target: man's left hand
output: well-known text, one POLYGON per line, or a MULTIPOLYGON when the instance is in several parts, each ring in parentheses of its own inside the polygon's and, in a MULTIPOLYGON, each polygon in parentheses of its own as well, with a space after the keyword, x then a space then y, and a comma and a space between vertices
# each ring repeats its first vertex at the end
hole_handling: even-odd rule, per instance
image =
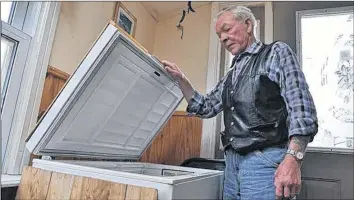
POLYGON ((286 155, 284 159, 280 164, 277 169, 275 173, 275 182, 274 182, 276 189, 276 193, 277 199, 281 199, 284 197, 286 198, 293 197, 300 193, 301 185, 301 165, 294 157, 290 155, 286 155))

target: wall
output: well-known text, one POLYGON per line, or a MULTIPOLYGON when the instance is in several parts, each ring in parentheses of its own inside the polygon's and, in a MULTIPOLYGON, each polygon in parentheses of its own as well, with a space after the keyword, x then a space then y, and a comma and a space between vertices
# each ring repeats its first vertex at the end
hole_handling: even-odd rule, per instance
POLYGON ((321 2, 291 2, 286 1, 282 2, 274 2, 273 12, 274 18, 273 16, 274 28, 274 40, 280 40, 285 42, 296 52, 296 11, 305 10, 320 9, 337 7, 352 6, 354 5, 353 1, 343 2, 325 2, 327 1, 321 2), (286 26, 286 28, 283 27, 286 26))
MULTIPOLYGON (((61 7, 57 30, 55 36, 51 55, 49 65, 59 69, 70 74, 77 68, 82 59, 99 35, 109 20, 113 17, 115 5, 115 2, 62 2, 61 7)), ((143 6, 140 2, 123 2, 124 6, 137 18, 137 25, 135 37, 148 51, 152 52, 153 50, 156 22, 143 6)))
MULTIPOLYGON (((162 60, 169 60, 177 64, 183 71, 190 80, 195 88, 200 92, 205 93, 207 68, 208 62, 209 37, 211 14, 211 3, 203 6, 196 8, 194 13, 187 14, 182 24, 184 28, 184 34, 183 39, 180 38, 181 34, 180 30, 177 30, 176 25, 179 21, 181 17, 180 15, 174 17, 157 23, 155 39, 154 54, 162 60)), ((185 99, 177 109, 178 110, 185 110, 187 104, 185 99)))
POLYGON ((156 21, 140 2, 126 1, 128 2, 122 2, 127 9, 137 18, 137 26, 136 30, 135 37, 139 43, 151 53, 153 52, 153 51, 155 40, 156 21))

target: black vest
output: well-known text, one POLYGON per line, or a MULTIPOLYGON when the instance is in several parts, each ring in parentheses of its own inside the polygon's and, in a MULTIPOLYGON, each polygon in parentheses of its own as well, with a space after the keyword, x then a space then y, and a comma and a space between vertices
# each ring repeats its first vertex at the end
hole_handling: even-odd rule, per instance
POLYGON ((270 56, 272 44, 268 45, 263 45, 258 53, 252 55, 248 62, 242 69, 237 79, 233 85, 232 80, 232 72, 227 75, 222 96, 225 129, 221 137, 224 148, 232 147, 237 152, 241 154, 245 154, 255 150, 259 150, 271 146, 286 144, 288 137, 288 131, 286 121, 288 115, 285 102, 281 95, 279 86, 268 78, 265 66, 265 59, 270 56))

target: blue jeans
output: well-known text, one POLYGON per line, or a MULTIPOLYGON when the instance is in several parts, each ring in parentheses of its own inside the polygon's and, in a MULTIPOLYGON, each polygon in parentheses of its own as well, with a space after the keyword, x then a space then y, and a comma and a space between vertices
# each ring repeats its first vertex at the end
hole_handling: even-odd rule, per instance
POLYGON ((225 155, 226 164, 224 184, 224 189, 223 198, 227 200, 231 199, 236 200, 276 200, 274 181, 274 175, 277 168, 284 158, 287 148, 285 147, 272 147, 259 151, 255 151, 243 156, 238 154, 231 149, 226 150, 225 155))

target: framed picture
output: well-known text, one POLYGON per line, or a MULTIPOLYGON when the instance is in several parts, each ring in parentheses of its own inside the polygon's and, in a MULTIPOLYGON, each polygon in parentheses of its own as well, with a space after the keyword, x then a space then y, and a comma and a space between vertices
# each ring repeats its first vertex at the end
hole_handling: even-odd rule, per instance
POLYGON ((128 10, 121 2, 117 2, 115 8, 114 17, 113 21, 125 31, 134 37, 135 33, 136 26, 137 20, 128 10))

